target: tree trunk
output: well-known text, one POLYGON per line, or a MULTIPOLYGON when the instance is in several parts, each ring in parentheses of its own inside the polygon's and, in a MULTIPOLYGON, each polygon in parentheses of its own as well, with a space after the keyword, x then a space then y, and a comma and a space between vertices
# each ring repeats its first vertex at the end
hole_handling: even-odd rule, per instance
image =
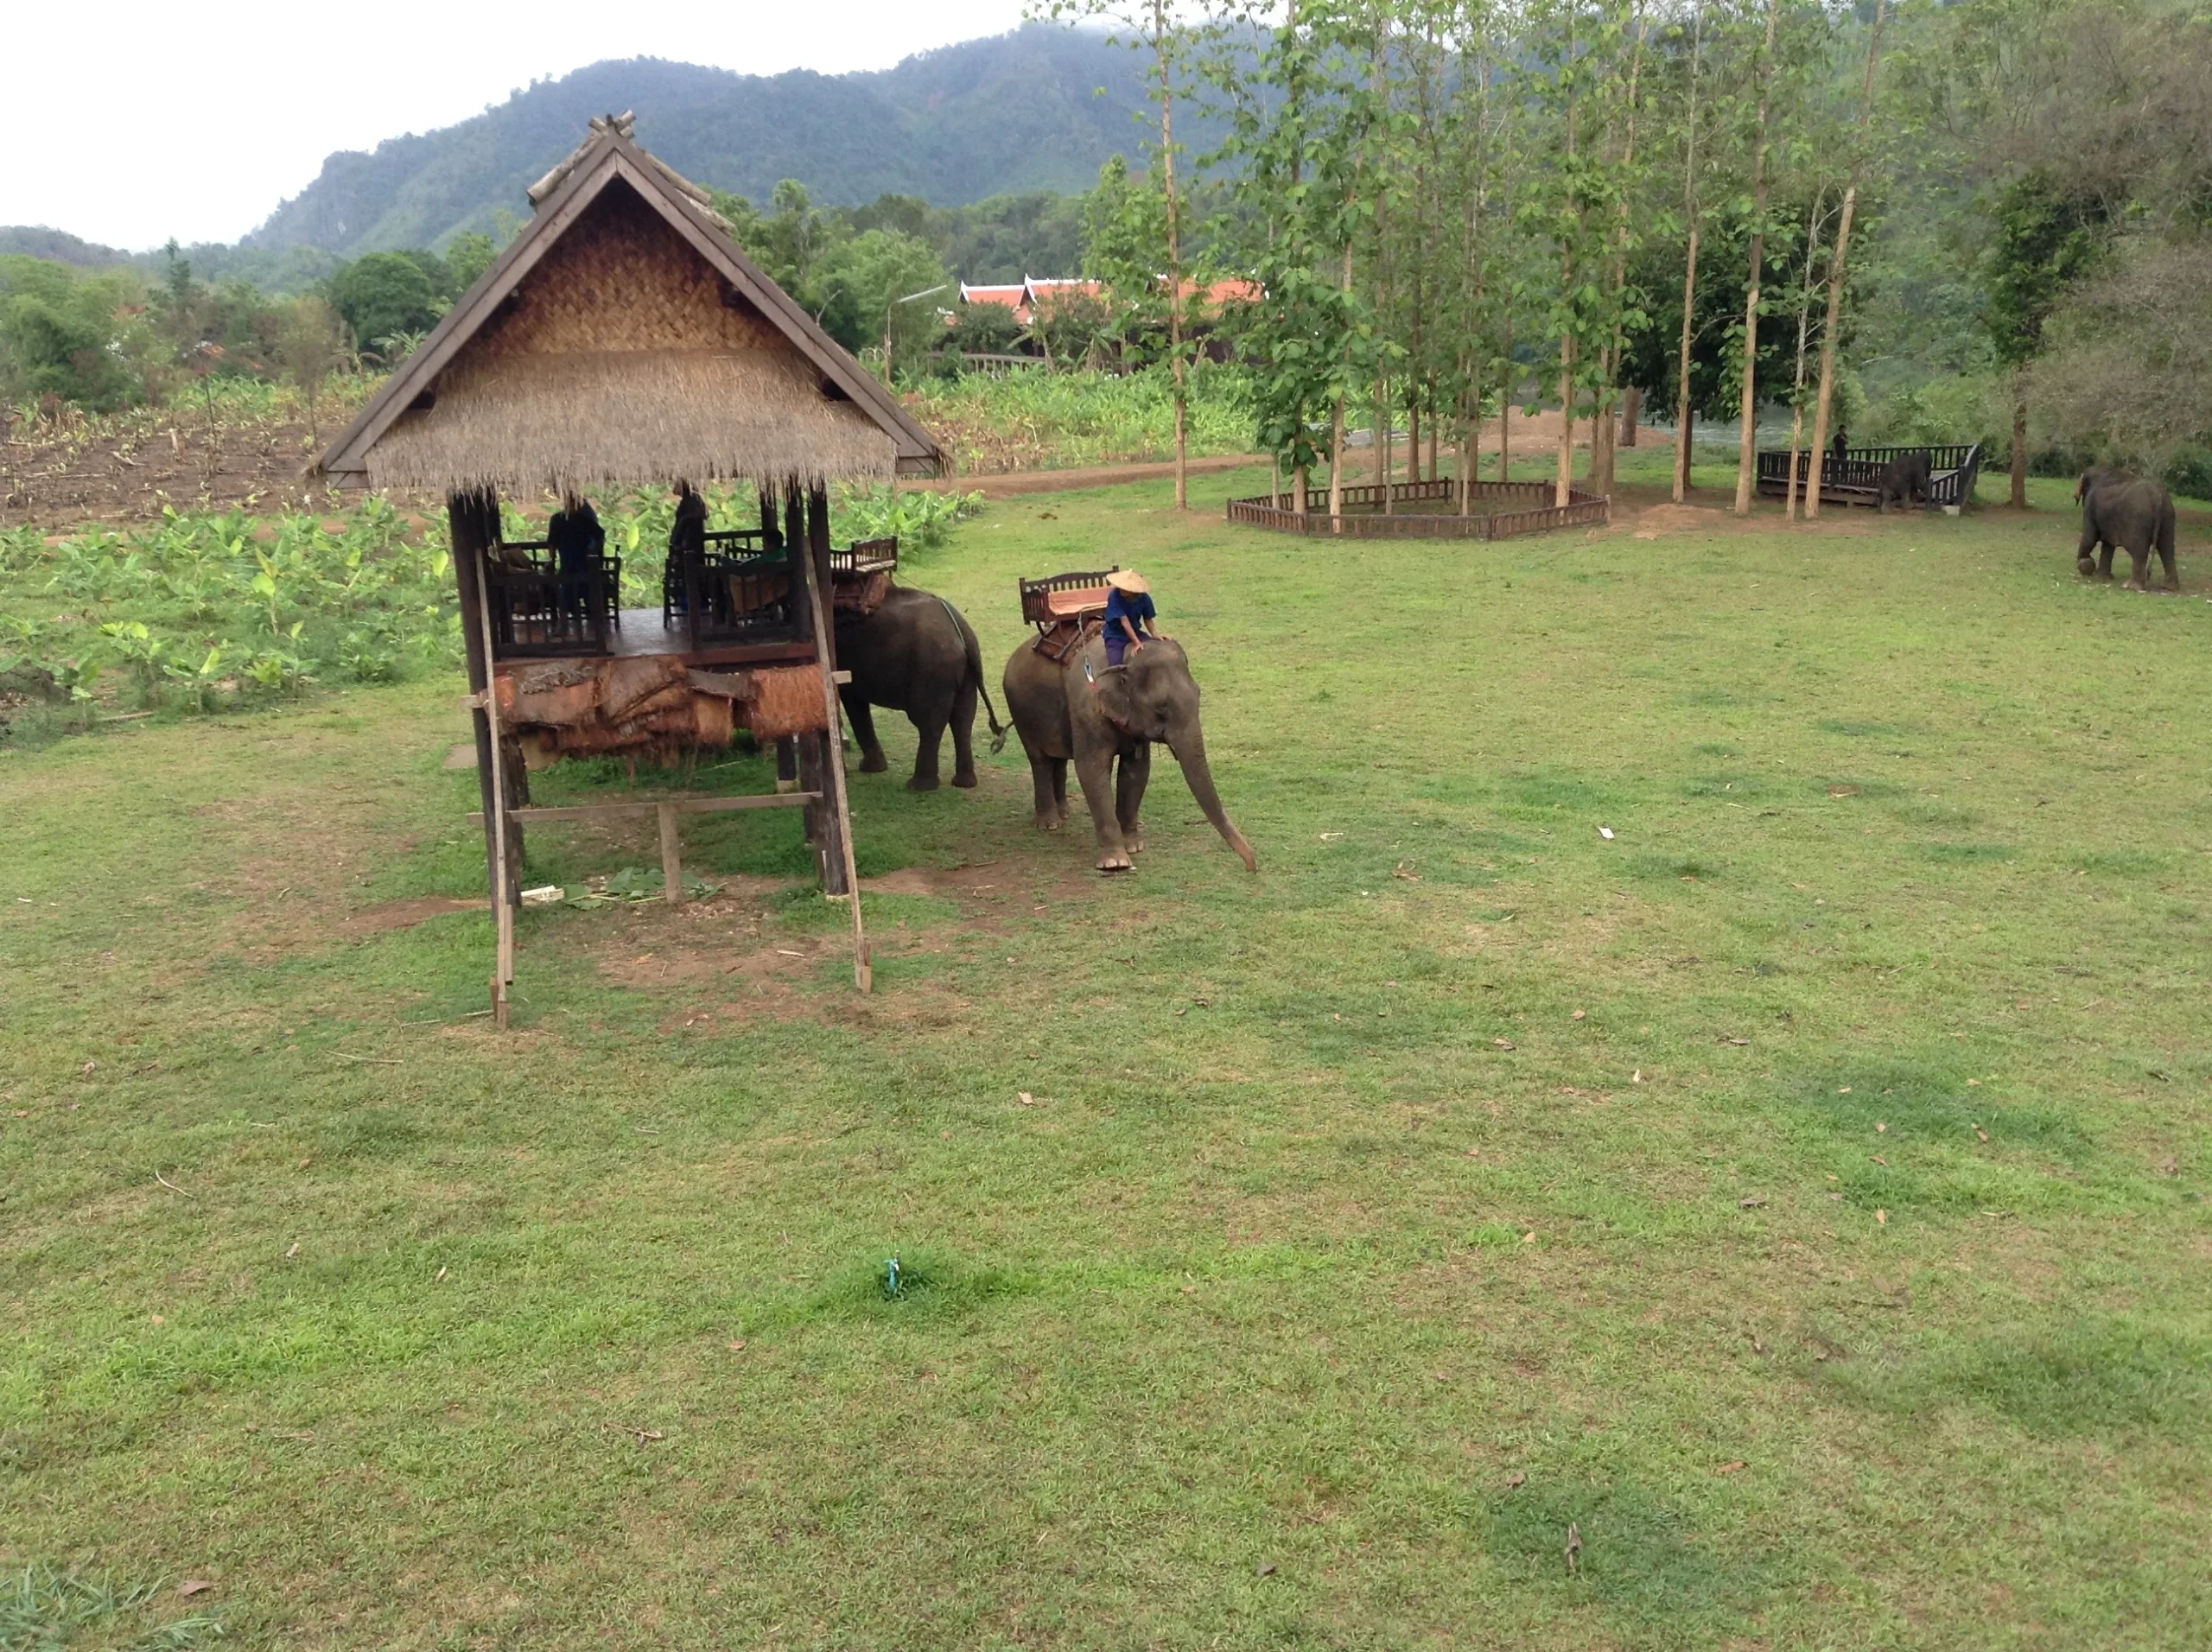
POLYGON ((1831 413, 1837 335, 1856 194, 1855 179, 1847 188, 1841 205, 1838 232, 1830 267, 1827 306, 1821 349, 1809 470, 1805 502, 1805 518, 1808 522, 1818 518, 1831 413))
POLYGON ((1637 384, 1624 387, 1619 438, 1619 446, 1632 448, 1637 446, 1637 429, 1640 419, 1641 389, 1637 384))
POLYGON ((1335 399, 1333 410, 1329 498, 1329 507, 1332 532, 1342 532, 1343 489, 1342 473, 1344 453, 1345 416, 1345 398, 1340 392, 1335 399))
POLYGON ((1173 388, 1174 459, 1174 505, 1179 511, 1187 510, 1187 383, 1182 327, 1182 269, 1179 247, 1179 213, 1173 131, 1173 92, 1166 31, 1167 25, 1164 0, 1155 0, 1154 10, 1154 38, 1161 106, 1161 154, 1165 200, 1169 306, 1169 337, 1173 388))
POLYGON ((1738 467, 1734 511, 1738 517, 1750 514, 1756 467, 1756 369, 1765 220, 1770 191, 1766 172, 1771 78, 1778 23, 1778 0, 1768 0, 1766 33, 1759 85, 1754 168, 1754 213, 1748 260, 1744 353, 1740 395, 1738 467))
POLYGON ((1693 338, 1693 315, 1700 237, 1698 226, 1693 219, 1688 238, 1688 255, 1679 353, 1677 397, 1677 437, 1672 498, 1676 503, 1682 502, 1690 486, 1691 441, 1694 416, 1690 403, 1691 355, 1693 338))
POLYGON ((2027 474, 2027 427, 2028 408, 2025 391, 2025 375, 2024 371, 2016 376, 2016 390, 2013 411, 2010 474, 2010 504, 2016 509, 2025 509, 2027 505, 2025 487, 2027 474))
POLYGON ((1859 141, 1853 156, 1850 180, 1843 199, 1834 251, 1830 266, 1827 320, 1821 344, 1820 372, 1812 447, 1813 457, 1806 500, 1806 520, 1817 520, 1821 495, 1821 476, 1831 410, 1837 338, 1857 187, 1871 124, 1882 32, 1886 18, 1886 0, 1877 0, 1863 89, 1859 141))
POLYGON ((1561 409, 1560 442, 1554 492, 1554 505, 1562 508, 1570 502, 1572 474, 1573 410, 1573 372, 1576 340, 1571 333, 1561 339, 1559 389, 1561 409))

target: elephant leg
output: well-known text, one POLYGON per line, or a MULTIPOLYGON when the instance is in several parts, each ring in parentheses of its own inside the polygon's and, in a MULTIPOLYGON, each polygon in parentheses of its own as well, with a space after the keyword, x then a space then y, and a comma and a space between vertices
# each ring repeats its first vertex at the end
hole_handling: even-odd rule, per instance
POLYGON ((973 732, 979 684, 972 677, 963 681, 953 696, 950 723, 955 757, 955 772, 952 782, 956 787, 974 788, 978 783, 973 753, 973 732))
POLYGON ((907 785, 907 790, 918 791, 935 791, 939 787, 939 755, 946 719, 940 708, 934 708, 908 714, 918 732, 918 740, 914 772, 907 785))
POLYGON ((1124 753, 1119 762, 1116 787, 1116 814, 1126 848, 1133 855, 1143 851, 1145 845, 1141 820, 1141 808, 1149 777, 1150 742, 1138 742, 1133 753, 1124 753))
POLYGON ((1096 867, 1103 872, 1128 871, 1133 864, 1123 841, 1114 808, 1112 761, 1109 752, 1078 756, 1076 759, 1077 775, 1094 823, 1097 851, 1096 867))
POLYGON ((2150 562, 2150 552, 2147 547, 2141 550, 2131 546, 2127 548, 2131 564, 2131 573, 2123 588, 2137 591, 2148 589, 2146 576, 2150 562))
POLYGON ((2177 593, 2180 588, 2175 553, 2171 549, 2161 547, 2157 553, 2163 564, 2164 571, 2164 588, 2167 591, 2177 593))
POLYGON ((840 689, 840 696, 850 729, 861 751, 861 772, 884 772, 889 766, 874 723, 871 708, 865 698, 855 693, 849 684, 840 689))
POLYGON ((1068 759, 1062 758, 1046 759, 1050 769, 1052 806, 1055 827, 1065 823, 1069 815, 1066 791, 1068 759))
POLYGON ((1033 778, 1035 823, 1039 829, 1048 831, 1058 830, 1064 823, 1065 805, 1056 798, 1055 782, 1064 788, 1065 759, 1053 759, 1031 754, 1028 759, 1033 778))

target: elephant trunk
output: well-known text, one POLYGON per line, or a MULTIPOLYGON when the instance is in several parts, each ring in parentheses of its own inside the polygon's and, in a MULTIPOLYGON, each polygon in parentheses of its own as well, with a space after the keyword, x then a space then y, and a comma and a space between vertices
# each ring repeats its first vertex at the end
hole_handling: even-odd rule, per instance
POLYGON ((1251 847, 1227 816, 1212 778, 1202 737, 1195 729, 1169 741, 1194 798, 1207 818, 1250 872, 1256 872, 1256 857, 1251 847))

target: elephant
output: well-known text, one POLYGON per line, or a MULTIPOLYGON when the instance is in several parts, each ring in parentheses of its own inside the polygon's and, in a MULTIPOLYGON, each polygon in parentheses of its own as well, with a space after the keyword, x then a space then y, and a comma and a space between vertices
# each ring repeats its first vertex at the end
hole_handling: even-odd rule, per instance
POLYGON ((839 689, 843 708, 862 752, 861 772, 881 772, 889 766, 874 725, 871 706, 905 711, 920 735, 909 791, 925 791, 938 788, 940 744, 948 724, 951 727, 955 755, 954 786, 971 788, 978 785, 971 740, 977 697, 982 698, 997 750, 1006 736, 985 691, 980 640, 964 618, 944 598, 918 588, 894 586, 872 613, 838 613, 834 639, 837 664, 852 679, 839 689))
POLYGON ((2126 549, 2133 569, 2126 588, 2146 591, 2153 550, 2164 564, 2167 590, 2179 590, 2175 550, 2176 512, 2170 492, 2158 484, 2113 467, 2095 467, 2082 474, 2075 496, 2082 506, 2082 526, 2077 550, 2077 569, 2081 574, 2110 581, 2114 550, 2126 549))
POLYGON ((1917 450, 1900 454, 1888 461, 1878 478, 1878 512, 1887 513, 1893 499, 1901 507, 1911 504, 1925 505, 1930 499, 1932 483, 1928 453, 1917 450))
POLYGON ((1093 634, 1065 662, 1057 663, 1026 641, 1008 659, 1001 681, 1010 717, 1026 750, 1033 778, 1036 824, 1046 830, 1058 829, 1066 820, 1066 767, 1071 759, 1095 824, 1098 870, 1109 873, 1128 871, 1144 846, 1140 812, 1149 775, 1151 743, 1167 745, 1207 819, 1250 871, 1256 871, 1256 856, 1223 808, 1209 766, 1199 716, 1199 691, 1181 645, 1169 638, 1155 638, 1130 651, 1122 667, 1108 668, 1103 639, 1093 634))

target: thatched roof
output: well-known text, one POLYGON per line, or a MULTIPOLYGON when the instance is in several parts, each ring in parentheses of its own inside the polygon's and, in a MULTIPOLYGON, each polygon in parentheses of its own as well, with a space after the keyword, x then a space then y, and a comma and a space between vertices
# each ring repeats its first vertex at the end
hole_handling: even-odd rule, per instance
POLYGON ((633 143, 626 116, 595 120, 590 138, 532 190, 538 214, 320 459, 318 471, 337 484, 456 491, 487 486, 514 492, 722 479, 813 484, 936 472, 939 450, 894 398, 734 246, 698 191, 633 143))

